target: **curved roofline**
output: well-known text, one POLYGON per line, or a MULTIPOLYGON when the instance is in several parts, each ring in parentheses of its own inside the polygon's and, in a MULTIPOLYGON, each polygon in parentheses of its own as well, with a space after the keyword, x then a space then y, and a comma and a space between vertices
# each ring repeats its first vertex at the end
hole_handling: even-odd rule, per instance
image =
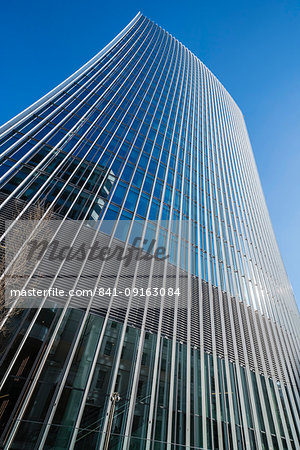
POLYGON ((59 94, 61 90, 67 86, 93 65, 94 63, 110 50, 112 46, 116 44, 127 32, 137 21, 143 14, 139 11, 136 15, 124 29, 111 41, 99 52, 91 59, 75 72, 65 80, 49 92, 34 103, 11 119, 0 127, 0 136, 9 130, 13 126, 29 115, 31 113, 40 108, 45 102, 59 94))

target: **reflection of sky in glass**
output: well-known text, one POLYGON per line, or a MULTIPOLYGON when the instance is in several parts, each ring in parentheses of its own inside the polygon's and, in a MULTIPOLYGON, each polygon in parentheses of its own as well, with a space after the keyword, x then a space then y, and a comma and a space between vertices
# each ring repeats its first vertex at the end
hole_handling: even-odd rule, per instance
MULTIPOLYGON (((242 115, 227 92, 198 59, 157 26, 141 17, 128 33, 125 40, 118 43, 61 92, 48 101, 20 125, 15 127, 2 144, 5 155, 3 169, 8 175, 2 178, 2 190, 7 193, 14 191, 14 195, 23 200, 40 199, 52 206, 55 212, 73 219, 120 220, 114 233, 117 238, 125 241, 131 230, 130 221, 142 220, 158 222, 167 221, 172 230, 167 239, 160 233, 157 238, 163 243, 170 241, 170 261, 263 311, 270 317, 277 318, 279 313, 273 301, 280 286, 290 292, 281 260, 276 257, 276 244, 269 220, 260 186, 256 184, 257 175, 242 115), (179 240, 172 236, 174 223, 178 223, 179 240)), ((151 235, 151 228, 145 233, 151 235)))

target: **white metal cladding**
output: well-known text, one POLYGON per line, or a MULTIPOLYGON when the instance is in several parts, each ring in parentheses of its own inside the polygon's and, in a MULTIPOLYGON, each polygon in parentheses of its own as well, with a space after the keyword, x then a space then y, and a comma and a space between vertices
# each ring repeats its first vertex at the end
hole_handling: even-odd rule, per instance
MULTIPOLYGON (((57 410, 62 405, 71 368, 92 313, 104 315, 103 323, 69 437, 68 448, 78 448, 88 403, 105 346, 111 321, 123 324, 120 330, 108 390, 109 395, 118 383, 122 362, 122 350, 135 328, 137 337, 133 347, 135 358, 127 388, 128 404, 122 413, 122 447, 127 448, 134 444, 135 409, 143 373, 143 355, 151 334, 152 367, 143 435, 138 442, 139 448, 153 448, 153 441, 162 448, 169 448, 175 443, 187 448, 298 448, 299 403, 299 317, 292 291, 280 255, 270 221, 242 113, 219 81, 193 54, 175 39, 139 13, 118 37, 93 59, 56 89, 1 128, 3 140, 3 170, 0 180, 3 191, 1 211, 2 219, 15 217, 13 213, 15 198, 19 199, 18 220, 26 217, 36 201, 45 197, 46 192, 56 189, 49 204, 64 220, 82 205, 83 219, 89 218, 87 205, 102 204, 104 213, 95 220, 100 227, 119 187, 127 164, 133 156, 135 149, 139 150, 134 169, 119 206, 118 221, 125 210, 144 149, 149 146, 148 158, 135 205, 131 212, 132 226, 139 213, 153 160, 157 166, 144 219, 151 225, 150 203, 155 200, 155 187, 160 182, 159 167, 165 168, 158 211, 157 238, 167 213, 169 222, 166 241, 168 248, 172 247, 172 223, 179 221, 179 235, 175 264, 143 261, 129 268, 111 263, 100 266, 98 280, 110 287, 112 275, 116 286, 126 287, 128 274, 134 273, 133 281, 136 287, 145 287, 145 279, 152 285, 181 287, 183 295, 180 300, 166 296, 161 298, 160 308, 153 308, 151 296, 142 302, 137 298, 111 298, 108 304, 96 297, 88 299, 79 328, 71 347, 60 383, 53 395, 53 401, 39 433, 39 448, 47 448, 49 438, 55 429, 57 410), (86 189, 122 127, 126 130, 98 182, 86 189), (26 166, 28 159, 39 151, 42 142, 48 149, 34 166, 26 166), (62 130, 77 111, 75 123, 51 145, 55 133, 62 130), (85 168, 87 175, 74 185, 75 166, 85 168), (129 142, 129 149, 118 172, 116 164, 123 148, 129 142), (27 168, 24 178, 12 189, 15 174, 27 168), (14 154, 27 142, 30 148, 14 159, 14 154), (102 147, 98 144, 106 131, 108 137, 102 147), (70 185, 73 190, 66 200, 63 196, 70 185), (165 404, 160 405, 163 380, 165 404), (104 129, 98 126, 100 119, 106 117, 104 129), (115 66, 109 55, 115 49, 115 66), (167 423, 165 435, 158 429, 167 423), (131 114, 129 123, 124 121, 127 114, 131 114), (143 126, 150 121, 144 136, 143 126), (169 382, 164 379, 162 373, 168 374, 169 382), (168 366, 164 373, 163 358, 168 366), (35 132, 43 133, 34 140, 35 132)), ((69 313, 68 306, 82 306, 80 299, 67 300, 51 334, 6 434, 5 448, 14 448, 41 376, 69 313)), ((30 318, 27 330, 15 347, 13 358, 3 373, 2 387, 10 377, 38 318, 39 309, 30 318)), ((111 404, 106 398, 102 423, 95 428, 100 437, 95 448, 102 447, 111 404)), ((75 272, 74 286, 82 288, 86 285, 85 272, 89 274, 88 264, 84 263, 75 272)), ((73 272, 73 266, 62 263, 50 283, 61 287, 65 281, 59 278, 61 271, 73 272)), ((123 246, 129 246, 129 232, 123 246)))

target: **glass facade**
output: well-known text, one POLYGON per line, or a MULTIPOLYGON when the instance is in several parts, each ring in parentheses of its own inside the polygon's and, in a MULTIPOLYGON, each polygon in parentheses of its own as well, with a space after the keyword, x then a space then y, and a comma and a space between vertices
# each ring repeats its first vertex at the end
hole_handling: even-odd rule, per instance
MULTIPOLYGON (((169 261, 140 262, 133 268, 135 287, 153 289, 141 308, 132 294, 120 309, 113 295, 104 311, 92 296, 87 309, 63 306, 54 298, 45 298, 43 308, 23 308, 8 321, 7 330, 2 334, 1 355, 0 435, 3 449, 103 449, 109 432, 109 448, 156 449, 299 449, 299 315, 271 225, 242 113, 226 90, 202 62, 177 40, 142 14, 138 14, 112 42, 70 78, 0 129, 1 242, 5 243, 4 219, 22 220, 41 203, 62 220, 88 221, 92 229, 103 231, 108 220, 115 222, 110 238, 129 246, 137 225, 149 243, 153 235, 168 251, 169 261), (171 289, 182 288, 180 301, 170 294, 166 282, 173 279, 171 289), (111 395, 117 391, 121 398, 113 410, 111 395), (159 308, 153 306, 155 292, 157 288, 159 308)), ((99 269, 98 282, 113 273, 115 287, 121 285, 127 272, 125 263, 115 267, 104 264, 99 269)), ((76 278, 77 286, 83 286, 83 275, 76 278)), ((59 282, 59 266, 53 285, 59 282)))

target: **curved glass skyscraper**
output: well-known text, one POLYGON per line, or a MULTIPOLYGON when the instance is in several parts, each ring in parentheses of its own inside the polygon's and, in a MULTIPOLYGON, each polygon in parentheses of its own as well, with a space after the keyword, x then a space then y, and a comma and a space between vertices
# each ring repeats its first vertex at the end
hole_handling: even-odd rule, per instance
POLYGON ((34 264, 29 260, 15 274, 24 289, 11 293, 2 321, 0 418, 2 447, 6 449, 258 449, 299 449, 299 316, 291 287, 284 268, 270 221, 242 113, 229 94, 211 72, 182 43, 139 13, 116 38, 88 63, 55 89, 1 128, 1 251, 8 253, 10 231, 16 229, 18 238, 12 240, 17 249, 6 264, 3 277, 22 253, 29 238, 28 223, 37 219, 29 229, 33 232, 44 220, 43 242, 34 242, 40 253, 34 264), (25 305, 23 300, 32 300, 34 288, 42 291, 35 304, 25 305), (64 249, 75 248, 74 258, 64 249))

